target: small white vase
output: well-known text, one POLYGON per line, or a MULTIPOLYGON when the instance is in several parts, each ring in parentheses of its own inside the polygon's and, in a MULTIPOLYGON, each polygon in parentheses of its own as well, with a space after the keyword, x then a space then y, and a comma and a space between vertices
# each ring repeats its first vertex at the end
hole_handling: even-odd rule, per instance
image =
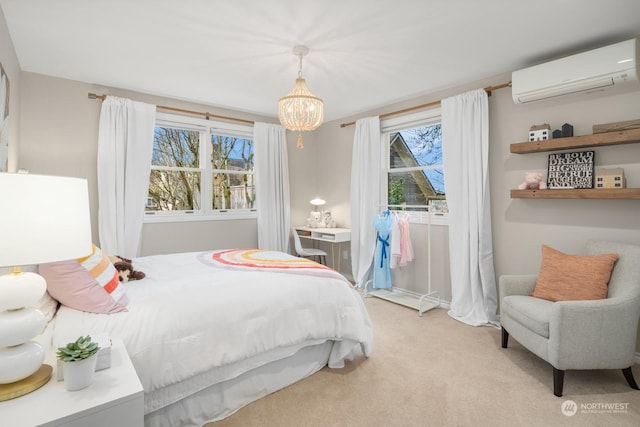
POLYGON ((67 391, 74 391, 83 389, 91 385, 95 371, 97 359, 97 353, 90 357, 79 361, 67 362, 62 363, 65 387, 67 391))

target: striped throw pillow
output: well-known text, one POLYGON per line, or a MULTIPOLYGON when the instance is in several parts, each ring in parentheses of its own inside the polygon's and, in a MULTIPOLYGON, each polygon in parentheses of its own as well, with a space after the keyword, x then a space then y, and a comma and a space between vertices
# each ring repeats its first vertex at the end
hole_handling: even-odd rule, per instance
POLYGON ((125 287, 120 283, 117 271, 106 255, 97 247, 93 246, 91 255, 83 258, 50 263, 40 264, 38 268, 40 274, 46 279, 48 294, 63 305, 86 312, 107 314, 127 311, 128 300, 125 291, 125 287))
POLYGON ((105 254, 94 244, 92 247, 92 253, 86 257, 77 259, 81 266, 85 268, 104 290, 112 297, 115 302, 120 302, 125 295, 125 290, 123 286, 120 286, 119 276, 118 272, 106 254, 105 254))

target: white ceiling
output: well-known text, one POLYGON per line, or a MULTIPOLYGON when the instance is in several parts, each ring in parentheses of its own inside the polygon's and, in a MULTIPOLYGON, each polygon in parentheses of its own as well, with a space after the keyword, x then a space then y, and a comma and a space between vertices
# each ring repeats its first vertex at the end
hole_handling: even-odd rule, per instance
POLYGON ((0 0, 20 65, 26 71, 165 96, 269 116, 277 117, 277 100, 291 91, 298 69, 298 58, 292 54, 293 46, 303 44, 311 49, 303 61, 303 74, 311 91, 325 101, 325 120, 340 119, 406 99, 504 73, 556 57, 635 37, 640 35, 640 0, 216 0, 0 0))

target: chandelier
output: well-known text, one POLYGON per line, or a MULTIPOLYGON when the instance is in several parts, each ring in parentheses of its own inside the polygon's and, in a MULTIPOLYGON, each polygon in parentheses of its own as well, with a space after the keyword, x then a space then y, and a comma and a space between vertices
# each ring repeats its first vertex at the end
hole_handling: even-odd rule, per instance
POLYGON ((310 50, 305 46, 297 46, 293 48, 293 53, 299 57, 299 68, 298 75, 294 87, 290 93, 279 100, 278 107, 279 120, 285 129, 299 132, 297 144, 297 148, 303 148, 302 131, 309 131, 314 130, 319 127, 323 120, 323 101, 319 98, 313 95, 307 87, 305 80, 302 76, 302 59, 310 50))

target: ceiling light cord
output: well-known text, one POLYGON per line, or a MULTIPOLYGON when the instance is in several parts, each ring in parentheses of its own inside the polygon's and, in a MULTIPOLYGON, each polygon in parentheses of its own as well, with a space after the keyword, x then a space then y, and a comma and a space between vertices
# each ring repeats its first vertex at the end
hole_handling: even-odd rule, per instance
POLYGON ((303 54, 301 53, 299 53, 299 65, 298 78, 302 78, 302 62, 303 54))
MULTIPOLYGON (((302 62, 304 54, 301 50, 298 55, 299 55, 299 62, 298 79, 302 79, 302 62)), ((299 149, 304 148, 303 142, 302 133, 301 131, 298 131, 297 148, 299 149)))

